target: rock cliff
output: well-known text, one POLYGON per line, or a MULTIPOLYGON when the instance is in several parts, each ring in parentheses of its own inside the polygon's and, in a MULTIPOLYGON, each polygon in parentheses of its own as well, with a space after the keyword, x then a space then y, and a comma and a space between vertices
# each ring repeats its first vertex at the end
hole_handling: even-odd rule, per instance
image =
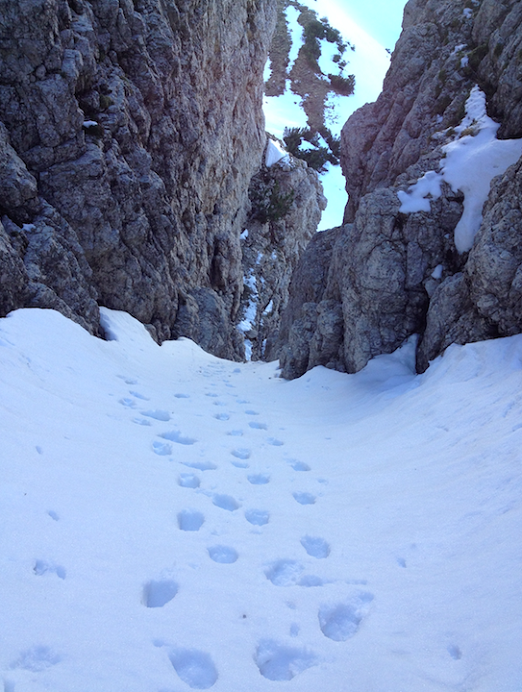
POLYGON ((482 221, 471 248, 455 244, 455 230, 461 221, 466 200, 466 187, 450 184, 443 174, 449 152, 460 146, 473 146, 473 138, 480 133, 480 123, 470 115, 470 94, 485 93, 488 115, 499 124, 497 137, 504 140, 522 138, 522 3, 516 0, 410 0, 405 7, 403 27, 380 98, 356 112, 347 122, 342 133, 341 158, 349 199, 342 227, 317 235, 304 253, 290 287, 290 300, 280 328, 280 356, 284 377, 295 378, 318 363, 350 372, 359 371, 373 356, 395 350, 411 335, 418 334, 417 366, 420 371, 448 345, 522 332, 522 251, 519 239, 522 228, 522 160, 515 162, 494 179, 482 211, 482 221), (420 206, 402 204, 423 188, 427 191, 420 206))
POLYGON ((307 245, 316 232, 326 201, 316 172, 299 159, 288 155, 270 167, 265 166, 253 177, 250 188, 251 206, 246 228, 241 237, 244 278, 244 290, 240 312, 242 319, 238 327, 244 334, 248 357, 254 360, 277 360, 279 327, 282 314, 288 303, 290 280, 299 260, 307 245))
POLYGON ((240 237, 250 212, 249 189, 252 177, 259 172, 266 143, 262 110, 263 70, 277 13, 274 0, 216 0, 211 3, 185 0, 0 0, 0 316, 20 306, 56 308, 94 333, 99 333, 98 304, 127 311, 144 323, 158 340, 185 335, 219 356, 243 358, 243 339, 237 329, 244 271, 240 237))

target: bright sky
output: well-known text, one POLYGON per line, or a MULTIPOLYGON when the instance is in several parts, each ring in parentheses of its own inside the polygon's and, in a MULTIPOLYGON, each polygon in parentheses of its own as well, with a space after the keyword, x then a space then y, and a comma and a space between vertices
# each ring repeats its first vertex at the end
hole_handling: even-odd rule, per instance
MULTIPOLYGON (((311 0, 307 5, 314 8, 320 16, 327 15, 334 26, 342 31, 343 33, 351 33, 351 28, 346 32, 343 25, 355 23, 385 48, 393 49, 401 30, 403 10, 407 0, 367 0, 363 2, 355 0, 311 0)), ((354 37, 353 42, 357 43, 354 37)))
MULTIPOLYGON (((405 0, 372 0, 362 5, 356 0, 302 0, 303 4, 315 10, 320 17, 327 15, 331 25, 339 30, 345 38, 353 44, 356 50, 346 52, 349 63, 345 73, 355 75, 356 81, 355 94, 347 98, 335 98, 335 122, 328 121, 328 125, 335 134, 339 134, 342 126, 353 112, 365 104, 376 100, 382 88, 382 82, 388 68, 390 57, 385 48, 393 48, 401 30, 402 16, 405 0)), ((268 131, 281 138, 285 127, 304 127, 306 123, 305 115, 299 105, 299 98, 289 91, 280 97, 265 98, 265 113, 268 131)), ((329 173, 321 177, 329 203, 320 223, 319 231, 340 225, 347 198, 344 188, 345 182, 339 167, 331 167, 329 173)), ((291 32, 295 42, 300 46, 300 29, 293 17, 289 16, 291 32), (294 31, 298 31, 299 35, 294 36, 294 31)), ((329 49, 326 43, 322 50, 329 49)))

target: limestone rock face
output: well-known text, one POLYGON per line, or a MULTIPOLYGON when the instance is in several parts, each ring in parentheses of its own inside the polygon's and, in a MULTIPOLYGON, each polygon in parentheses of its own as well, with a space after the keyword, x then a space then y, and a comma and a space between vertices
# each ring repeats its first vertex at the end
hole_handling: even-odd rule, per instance
POLYGON ((405 7, 403 32, 397 44, 380 98, 353 114, 342 130, 341 161, 349 195, 343 227, 335 231, 336 250, 328 255, 326 241, 316 243, 307 251, 290 287, 291 300, 281 328, 280 354, 284 377, 296 377, 317 363, 352 372, 362 369, 371 357, 397 349, 411 334, 420 334, 416 364, 420 371, 448 345, 522 332, 521 293, 522 259, 519 240, 522 230, 520 161, 494 180, 483 213, 482 225, 470 252, 457 252, 453 233, 463 213, 463 194, 443 182, 440 197, 430 200, 429 210, 403 214, 397 192, 407 190, 429 171, 438 171, 445 154, 444 145, 451 140, 464 115, 466 102, 473 86, 478 85, 486 95, 488 114, 500 123, 498 138, 522 138, 522 4, 516 0, 410 0, 405 7), (311 273, 304 263, 318 263, 319 254, 328 266, 320 271, 326 278, 320 297, 305 285, 311 273), (324 341, 318 310, 323 300, 330 301, 321 307, 321 316, 327 309, 332 339, 324 341))
POLYGON ((20 306, 56 307, 96 333, 99 329, 98 304, 127 311, 149 326, 159 340, 184 335, 195 339, 219 356, 242 358, 242 340, 235 330, 243 285, 240 238, 249 209, 248 190, 252 176, 259 170, 266 141, 261 105, 263 69, 275 21, 274 0, 217 0, 211 4, 190 0, 45 0, 0 1, 0 243, 0 314, 20 306))
POLYGON ((244 333, 252 360, 276 360, 281 315, 288 302, 290 278, 305 248, 315 233, 326 203, 317 173, 301 160, 288 156, 269 168, 263 167, 252 180, 250 189, 251 209, 242 234, 242 258, 244 277, 244 288, 240 312, 241 319, 240 328, 244 333))

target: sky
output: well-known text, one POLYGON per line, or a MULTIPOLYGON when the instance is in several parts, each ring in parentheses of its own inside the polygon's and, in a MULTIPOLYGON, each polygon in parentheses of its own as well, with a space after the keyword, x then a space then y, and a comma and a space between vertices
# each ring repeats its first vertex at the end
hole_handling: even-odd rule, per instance
POLYGON ((341 29, 345 23, 349 26, 352 21, 356 24, 385 48, 392 49, 400 33, 404 7, 407 0, 366 0, 362 2, 358 0, 313 0, 316 11, 321 15, 327 14, 336 28, 341 29))
MULTIPOLYGON (((340 31, 345 39, 355 46, 355 51, 347 51, 348 63, 346 74, 354 74, 356 79, 355 93, 349 97, 332 97, 335 104, 334 119, 326 122, 334 134, 339 134, 343 125, 352 113, 366 103, 375 101, 381 92, 383 80, 390 64, 390 56, 386 49, 392 49, 400 34, 404 1, 375 0, 363 3, 352 0, 339 1, 335 0, 302 0, 304 4, 318 12, 319 17, 326 15, 332 25, 340 31)), ((288 91, 283 96, 264 99, 266 130, 277 137, 282 138, 285 127, 306 127, 306 119, 299 105, 299 99, 288 91)), ((328 172, 320 177, 328 200, 328 206, 322 216, 318 230, 325 230, 341 224, 347 199, 345 180, 339 166, 329 166, 328 172)), ((288 16, 290 29, 294 43, 294 54, 301 41, 302 30, 291 12, 288 16)), ((332 46, 323 40, 323 51, 325 55, 332 52, 332 46)))
POLYGON ((24 309, 0 320, 0 687, 5 692, 185 692, 207 689, 217 692, 375 692, 520 692, 522 623, 522 463, 522 336, 451 347, 422 375, 414 374, 414 340, 394 354, 375 358, 359 374, 348 375, 319 367, 291 382, 280 379, 276 363, 237 363, 212 357, 186 338, 157 345, 142 325, 125 313, 101 309, 108 342, 98 339, 53 310, 24 309))

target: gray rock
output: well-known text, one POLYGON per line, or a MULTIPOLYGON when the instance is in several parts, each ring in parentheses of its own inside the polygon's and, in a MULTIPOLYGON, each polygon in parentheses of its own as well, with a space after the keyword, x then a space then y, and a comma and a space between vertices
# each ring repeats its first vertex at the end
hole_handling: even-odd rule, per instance
POLYGON ((419 372, 425 371, 431 361, 453 343, 462 344, 475 341, 498 335, 488 321, 475 310, 470 297, 468 285, 464 273, 458 273, 447 278, 438 286, 433 295, 430 302, 425 331, 417 350, 416 366, 419 372))
POLYGON ((487 95, 489 113, 500 121, 499 137, 522 137, 522 5, 515 0, 472 2, 441 0, 410 0, 405 7, 403 31, 395 49, 381 96, 352 115, 342 131, 341 160, 349 194, 344 226, 337 232, 336 249, 328 261, 328 279, 320 297, 311 301, 309 296, 316 293, 312 267, 318 262, 313 252, 306 252, 298 271, 296 282, 302 295, 299 310, 294 308, 296 297, 291 298, 281 329, 281 362, 285 378, 298 376, 313 365, 327 363, 351 373, 363 368, 371 357, 397 349, 411 334, 419 334, 417 365, 420 371, 449 345, 522 332, 522 258, 518 242, 522 225, 522 176, 519 163, 493 182, 490 197, 485 206, 483 224, 469 255, 456 252, 453 233, 462 213, 462 196, 443 184, 441 197, 431 201, 431 212, 400 213, 397 192, 408 188, 428 171, 438 170, 443 154, 442 148, 464 115, 464 105, 472 86, 478 82, 487 95), (324 340, 318 318, 319 306, 324 299, 334 300, 335 309, 327 321, 330 338, 324 340), (339 305, 342 309, 342 330, 340 324, 339 305))
POLYGON ((495 326, 502 337, 522 332, 522 247, 520 241, 522 226, 522 158, 518 163, 510 167, 504 176, 494 179, 488 201, 484 209, 484 219, 466 264, 465 271, 470 290, 470 296, 478 312, 495 326))
POLYGON ((91 301, 129 312, 152 329, 160 340, 187 331, 210 349, 230 358, 243 358, 243 348, 234 328, 238 315, 243 279, 240 238, 249 209, 248 187, 259 166, 266 141, 262 111, 263 69, 275 22, 275 1, 220 0, 208 5, 158 0, 47 0, 26 0, 16 3, 0 0, 0 32, 2 39, 0 70, 0 212, 16 224, 32 223, 36 228, 26 247, 3 237, 6 278, 25 261, 31 286, 24 303, 21 292, 5 288, 5 305, 36 305, 58 309, 98 332, 98 314, 91 301), (54 276, 51 257, 57 259, 54 276))
POLYGON ((283 378, 291 379, 298 377, 315 365, 339 360, 334 356, 339 352, 342 339, 341 303, 333 297, 327 297, 329 272, 333 257, 342 236, 340 228, 318 233, 314 236, 303 254, 291 279, 288 304, 282 316, 279 338, 279 355, 283 378))
POLYGON ((248 340, 252 359, 276 360, 278 351, 279 327, 282 313, 288 302, 290 279, 305 248, 315 233, 326 203, 317 173, 300 160, 290 157, 268 168, 263 167, 253 179, 250 187, 251 207, 250 215, 245 224, 246 231, 242 236, 242 263, 244 278, 244 287, 239 316, 239 325, 248 340))
POLYGON ((27 299, 27 287, 29 280, 25 267, 9 236, 6 232, 4 225, 0 221, 0 314, 4 316, 11 311, 18 308, 23 307, 27 299))

